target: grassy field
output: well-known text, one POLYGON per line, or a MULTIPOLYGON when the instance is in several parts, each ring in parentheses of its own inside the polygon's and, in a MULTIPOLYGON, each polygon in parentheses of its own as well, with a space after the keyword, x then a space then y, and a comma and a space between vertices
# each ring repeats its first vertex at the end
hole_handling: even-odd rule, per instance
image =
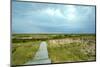
POLYGON ((37 41, 33 42, 24 42, 16 43, 12 43, 12 64, 14 65, 18 65, 23 64, 32 59, 34 56, 39 47, 39 41, 35 42, 37 41))
POLYGON ((14 65, 18 65, 23 64, 27 62, 32 59, 35 55, 39 47, 39 44, 43 41, 47 42, 48 46, 48 48, 47 46, 48 50, 49 58, 50 58, 52 63, 67 62, 85 61, 90 61, 95 60, 95 45, 96 47, 95 41, 96 37, 95 39, 95 34, 12 34, 12 64, 14 65))
POLYGON ((61 39, 49 40, 48 43, 48 50, 49 56, 51 59, 52 63, 68 62, 72 62, 85 61, 91 61, 95 60, 96 55, 95 54, 95 36, 81 36, 79 37, 74 37, 61 39))

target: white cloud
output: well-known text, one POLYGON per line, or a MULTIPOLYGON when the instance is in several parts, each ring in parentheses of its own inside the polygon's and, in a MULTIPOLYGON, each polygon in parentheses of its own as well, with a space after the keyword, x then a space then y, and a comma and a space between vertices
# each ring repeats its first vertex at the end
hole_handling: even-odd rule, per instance
POLYGON ((55 17, 53 16, 60 17, 64 17, 63 12, 62 14, 60 9, 48 8, 47 8, 42 10, 41 11, 41 12, 49 15, 55 17))
POLYGON ((42 11, 46 13, 49 15, 54 16, 55 13, 53 8, 48 8, 42 11))
POLYGON ((67 10, 67 12, 74 13, 76 11, 76 7, 73 5, 67 5, 66 7, 65 5, 65 10, 67 10))

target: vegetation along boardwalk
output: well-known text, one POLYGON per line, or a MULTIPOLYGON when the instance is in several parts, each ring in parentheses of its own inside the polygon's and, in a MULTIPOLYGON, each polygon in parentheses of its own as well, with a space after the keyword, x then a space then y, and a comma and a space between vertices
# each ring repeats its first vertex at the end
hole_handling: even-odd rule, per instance
POLYGON ((42 42, 41 41, 40 46, 34 58, 30 61, 25 64, 42 64, 51 63, 51 61, 48 56, 47 45, 47 43, 46 42, 42 42))

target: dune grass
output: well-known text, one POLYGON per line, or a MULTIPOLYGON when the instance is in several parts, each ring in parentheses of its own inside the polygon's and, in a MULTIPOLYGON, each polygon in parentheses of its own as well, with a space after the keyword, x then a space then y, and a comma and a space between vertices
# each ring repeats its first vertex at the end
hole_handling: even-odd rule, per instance
MULTIPOLYGON (((91 61, 95 60, 95 37, 92 37, 92 39, 88 37, 87 38, 86 36, 87 40, 80 42, 81 40, 78 42, 74 42, 74 41, 70 43, 67 43, 63 41, 61 41, 65 43, 62 43, 58 42, 62 40, 55 40, 57 41, 53 43, 53 42, 48 41, 48 50, 49 56, 53 64, 54 63, 66 62, 70 62, 85 61, 91 61), (89 42, 92 40, 94 42, 89 42)), ((53 41, 55 41, 54 39, 53 41)), ((77 38, 76 39, 77 41, 77 38)))
POLYGON ((46 41, 48 45, 47 48, 48 46, 48 50, 49 58, 50 58, 52 63, 68 62, 84 61, 90 61, 95 60, 96 55, 95 54, 95 34, 68 34, 70 35, 64 34, 51 34, 53 35, 47 34, 13 34, 12 41, 12 56, 11 54, 12 61, 12 65, 22 65, 31 60, 35 55, 39 47, 40 42, 45 41, 46 41), (33 38, 31 39, 27 39, 28 37, 33 38), (27 38, 25 39, 19 39, 21 38, 27 38))
POLYGON ((39 47, 39 41, 35 42, 27 42, 23 43, 25 42, 19 43, 12 43, 12 65, 20 65, 21 63, 21 65, 27 62, 33 58, 39 47))

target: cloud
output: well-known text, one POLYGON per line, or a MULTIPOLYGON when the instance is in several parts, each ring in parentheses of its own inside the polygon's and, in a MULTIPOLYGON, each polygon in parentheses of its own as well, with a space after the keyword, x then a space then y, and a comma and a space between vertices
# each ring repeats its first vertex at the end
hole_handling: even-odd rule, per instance
POLYGON ((64 17, 64 16, 60 9, 57 9, 49 7, 41 10, 40 9, 41 13, 43 13, 53 17, 64 17))
POLYGON ((24 33, 36 33, 36 32, 40 33, 44 32, 45 33, 50 32, 48 33, 58 32, 67 33, 86 32, 94 32, 95 26, 95 8, 90 6, 90 7, 85 6, 81 6, 67 5, 52 4, 34 3, 18 2, 16 3, 11 4, 13 5, 12 18, 13 22, 12 20, 12 28, 14 32, 21 33, 19 32, 24 33))

